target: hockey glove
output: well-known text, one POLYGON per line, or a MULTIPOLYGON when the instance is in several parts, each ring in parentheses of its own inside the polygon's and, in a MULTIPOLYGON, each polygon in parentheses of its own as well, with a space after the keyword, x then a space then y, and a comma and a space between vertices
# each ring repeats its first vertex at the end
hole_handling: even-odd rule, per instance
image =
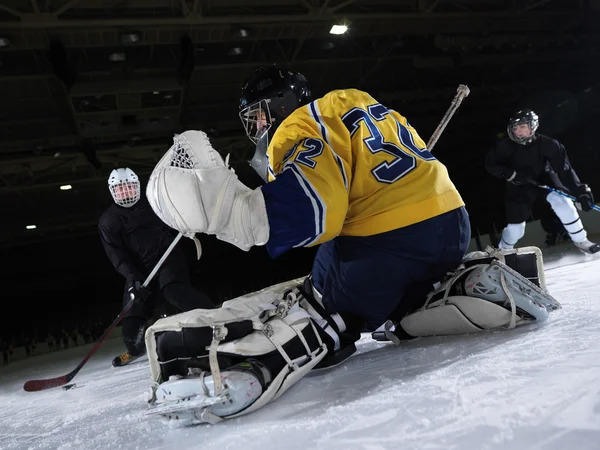
POLYGON ((270 230, 264 197, 260 188, 252 190, 239 181, 237 176, 220 154, 213 148, 207 135, 201 131, 188 130, 174 137, 174 143, 153 170, 146 192, 149 203, 157 216, 170 227, 189 237, 197 233, 204 233, 214 235, 221 240, 235 245, 246 252, 254 245, 263 245, 268 241, 270 230))
POLYGON ((577 200, 576 206, 581 210, 585 211, 589 211, 593 209, 594 204, 594 200, 592 192, 588 185, 581 185, 578 191, 577 200))
POLYGON ((527 178, 519 174, 515 171, 514 171, 508 179, 507 177, 507 181, 517 186, 522 186, 528 184, 529 184, 527 178))
POLYGON ((144 287, 142 282, 136 280, 131 283, 128 289, 128 292, 130 299, 134 299, 136 302, 141 303, 145 301, 149 296, 151 292, 147 287, 144 287))

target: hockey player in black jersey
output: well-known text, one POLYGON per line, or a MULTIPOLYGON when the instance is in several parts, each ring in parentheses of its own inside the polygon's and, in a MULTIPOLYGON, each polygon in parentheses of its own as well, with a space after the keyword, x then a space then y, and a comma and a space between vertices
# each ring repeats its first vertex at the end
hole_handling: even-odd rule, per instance
MULTIPOLYGON (((174 233, 154 213, 141 189, 140 182, 136 174, 130 168, 120 168, 112 171, 109 177, 108 186, 115 203, 104 212, 99 221, 99 234, 106 253, 116 271, 126 279, 123 305, 127 304, 133 294, 137 300, 121 323, 124 341, 127 351, 113 360, 113 366, 125 365, 145 354, 144 333, 157 296, 141 285, 174 239, 174 233)), ((160 268, 154 282, 150 286, 158 288, 164 299, 181 312, 199 308, 212 308, 213 306, 207 296, 192 286, 184 253, 179 245, 172 252, 160 268)))
POLYGON ((496 177, 506 180, 505 209, 508 225, 503 229, 499 249, 512 249, 524 235, 526 224, 533 202, 539 197, 545 197, 564 226, 575 246, 585 253, 595 253, 600 251, 600 245, 590 242, 575 205, 585 211, 592 209, 594 201, 591 189, 580 181, 569 160, 564 146, 556 140, 536 132, 539 122, 537 114, 528 109, 517 112, 509 121, 507 128, 508 137, 499 140, 486 156, 485 165, 489 173, 496 177), (575 204, 569 199, 554 192, 549 192, 529 182, 532 181, 553 187, 573 195, 578 200, 575 204))

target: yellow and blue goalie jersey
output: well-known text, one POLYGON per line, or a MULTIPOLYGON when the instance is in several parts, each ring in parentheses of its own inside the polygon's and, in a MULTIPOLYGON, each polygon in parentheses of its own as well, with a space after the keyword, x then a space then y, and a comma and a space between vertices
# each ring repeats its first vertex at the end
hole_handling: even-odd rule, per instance
POLYGON ((464 203, 452 182, 444 165, 435 159, 415 130, 402 115, 383 106, 368 94, 359 90, 349 89, 334 91, 296 110, 281 123, 270 142, 267 153, 269 164, 269 182, 262 187, 269 218, 270 236, 267 246, 269 253, 274 257, 293 247, 311 246, 328 241, 338 236, 369 236, 412 225, 461 207, 464 203))

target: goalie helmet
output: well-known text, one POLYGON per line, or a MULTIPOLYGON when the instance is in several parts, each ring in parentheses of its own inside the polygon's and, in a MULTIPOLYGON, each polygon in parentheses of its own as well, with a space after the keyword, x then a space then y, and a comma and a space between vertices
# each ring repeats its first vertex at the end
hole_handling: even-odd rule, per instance
POLYGON ((535 133, 539 126, 539 118, 536 113, 529 109, 523 109, 515 113, 510 119, 507 128, 507 132, 510 139, 518 144, 525 145, 535 140, 535 133), (518 126, 527 125, 530 130, 522 129, 518 129, 518 126))
POLYGON ((267 180, 268 163, 266 153, 270 139, 283 120, 299 107, 311 102, 311 91, 307 80, 302 74, 293 72, 274 65, 267 67, 261 67, 243 84, 239 107, 239 115, 247 135, 257 147, 250 164, 264 180, 267 180))
POLYGON ((113 199, 117 205, 124 207, 130 207, 137 203, 140 197, 140 182, 138 176, 129 168, 119 168, 113 170, 110 175, 108 181, 108 187, 113 199))

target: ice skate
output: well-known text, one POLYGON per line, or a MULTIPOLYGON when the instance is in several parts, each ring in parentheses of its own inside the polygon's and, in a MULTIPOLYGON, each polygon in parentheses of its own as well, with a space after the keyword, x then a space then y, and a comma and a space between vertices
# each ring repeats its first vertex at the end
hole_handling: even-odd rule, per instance
POLYGON ((112 366, 115 367, 119 367, 127 365, 138 359, 145 354, 143 352, 142 354, 135 356, 132 355, 128 352, 126 352, 116 357, 112 360, 112 366))
POLYGON ((590 241, 586 239, 585 241, 579 242, 573 242, 574 245, 580 250, 585 253, 592 254, 594 254, 600 251, 600 244, 597 244, 590 241))

